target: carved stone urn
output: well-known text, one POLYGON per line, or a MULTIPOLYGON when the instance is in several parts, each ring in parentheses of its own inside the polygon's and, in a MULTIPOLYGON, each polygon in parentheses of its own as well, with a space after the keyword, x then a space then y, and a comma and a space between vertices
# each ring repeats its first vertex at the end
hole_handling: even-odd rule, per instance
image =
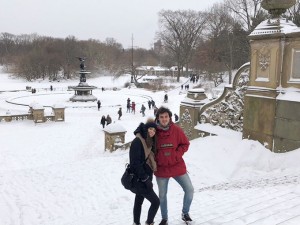
POLYGON ((262 8, 266 9, 271 15, 274 18, 280 17, 281 14, 286 12, 286 10, 296 4, 296 0, 263 0, 261 4, 262 8))

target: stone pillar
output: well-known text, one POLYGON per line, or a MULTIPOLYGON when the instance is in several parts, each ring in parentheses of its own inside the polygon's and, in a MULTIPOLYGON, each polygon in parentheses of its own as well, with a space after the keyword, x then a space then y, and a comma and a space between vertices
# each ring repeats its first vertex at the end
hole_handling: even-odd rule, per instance
POLYGON ((33 111, 32 106, 29 105, 28 116, 28 120, 33 120, 33 113, 32 115, 33 111))
POLYGON ((12 120, 12 116, 10 110, 7 110, 5 120, 7 122, 11 122, 12 120))
POLYGON ((189 139, 190 140, 194 139, 198 137, 197 133, 194 128, 197 124, 199 116, 199 111, 202 106, 206 103, 208 102, 207 97, 204 92, 204 89, 198 88, 200 89, 193 89, 189 90, 185 99, 181 102, 180 107, 180 114, 179 112, 180 121, 179 125, 184 131, 186 135, 189 139))
POLYGON ((32 110, 33 120, 35 123, 45 122, 44 113, 44 107, 38 104, 36 104, 32 106, 32 110))
POLYGON ((112 152, 119 148, 122 148, 122 146, 125 142, 125 137, 126 131, 124 127, 117 123, 113 123, 105 127, 103 130, 105 134, 105 151, 108 150, 112 152))
POLYGON ((247 138, 257 140, 263 144, 269 149, 275 152, 283 152, 295 149, 300 147, 300 136, 295 134, 300 132, 300 119, 297 111, 290 110, 300 110, 300 103, 291 101, 287 97, 285 101, 281 95, 290 91, 286 88, 293 88, 295 93, 300 92, 300 68, 299 64, 300 54, 300 29, 290 21, 278 17, 277 13, 283 11, 285 7, 291 7, 295 2, 294 0, 290 1, 270 0, 261 4, 272 13, 274 18, 262 22, 249 36, 251 49, 251 62, 249 86, 246 92, 245 99, 244 115, 243 138, 247 138), (286 2, 281 4, 279 2, 286 2))
POLYGON ((54 116, 54 120, 55 122, 58 121, 64 121, 65 119, 65 107, 63 106, 58 105, 54 105, 52 108, 54 116))

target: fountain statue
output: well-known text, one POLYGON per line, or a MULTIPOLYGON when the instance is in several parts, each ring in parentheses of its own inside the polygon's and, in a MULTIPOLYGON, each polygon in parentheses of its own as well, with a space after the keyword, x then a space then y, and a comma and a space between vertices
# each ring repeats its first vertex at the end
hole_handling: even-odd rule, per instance
POLYGON ((87 58, 81 57, 76 57, 79 59, 80 63, 80 71, 78 72, 80 75, 80 82, 77 86, 71 87, 75 92, 75 94, 69 99, 73 102, 78 102, 76 101, 83 102, 91 101, 95 101, 98 99, 92 94, 92 90, 97 88, 98 87, 88 85, 88 83, 86 83, 86 74, 88 74, 92 73, 84 69, 86 67, 84 63, 86 59, 87 58))

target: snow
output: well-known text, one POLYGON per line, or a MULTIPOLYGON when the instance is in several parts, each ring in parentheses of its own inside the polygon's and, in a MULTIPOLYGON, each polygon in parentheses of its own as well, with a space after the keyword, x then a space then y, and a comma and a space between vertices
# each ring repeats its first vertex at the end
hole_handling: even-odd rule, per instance
POLYGON ((269 19, 264 21, 259 24, 249 36, 264 35, 272 34, 277 33, 289 34, 294 33, 300 32, 300 30, 292 21, 282 18, 279 19, 275 18, 273 19, 269 19))
MULTIPOLYGON (((133 88, 123 88, 125 82, 130 81, 130 75, 113 80, 109 77, 86 78, 91 85, 105 88, 118 87, 119 91, 106 90, 108 91, 94 90, 93 94, 102 102, 100 112, 95 102, 86 103, 68 102, 72 91, 47 91, 51 84, 56 89, 78 84, 77 80, 52 83, 42 81, 28 83, 23 80, 13 79, 6 73, 0 74, 0 115, 4 115, 8 110, 12 113, 28 113, 30 103, 35 102, 43 106, 61 104, 66 106, 64 122, 49 122, 36 124, 29 120, 0 123, 1 146, 0 151, 0 225, 89 225, 132 224, 132 211, 134 195, 123 188, 120 182, 120 178, 128 161, 128 150, 118 150, 112 153, 104 150, 104 134, 100 121, 102 115, 110 115, 116 127, 126 128, 125 143, 130 142, 134 137, 133 132, 140 122, 145 122, 148 117, 153 117, 153 110, 146 110, 146 118, 139 112, 140 106, 152 98, 158 106, 165 105, 178 115, 180 102, 186 97, 180 86, 168 92, 169 102, 163 103, 164 91, 154 92, 133 88), (126 113, 126 105, 128 97, 137 103, 136 114, 126 113), (36 95, 25 91, 26 85, 41 89, 36 95), (123 107, 123 115, 119 122, 117 112, 119 107, 123 107), (5 101, 13 98, 15 105, 5 101), (9 90, 23 90, 14 92, 1 92, 9 90)), ((279 154, 272 153, 256 141, 242 139, 242 133, 205 124, 199 124, 195 128, 209 130, 218 135, 192 140, 189 150, 184 156, 195 191, 190 213, 195 225, 205 224, 212 225, 226 224, 230 225, 251 224, 262 225, 289 224, 300 225, 300 149, 291 152, 279 154)), ((169 212, 169 224, 174 225, 183 224, 180 218, 183 193, 179 185, 171 179, 169 186, 168 198, 169 212)), ((145 220, 149 203, 145 200, 142 212, 142 225, 145 220)), ((160 220, 160 210, 155 219, 157 225, 160 220)), ((154 188, 157 193, 157 186, 154 179, 154 188)))
POLYGON ((260 82, 269 82, 269 78, 258 77, 258 79, 257 77, 255 81, 260 82))
POLYGON ((166 67, 156 66, 140 66, 136 68, 136 70, 147 71, 153 70, 154 71, 168 71, 170 70, 166 67))
POLYGON ((281 93, 277 96, 277 100, 282 100, 289 101, 300 102, 300 92, 295 92, 290 91, 281 93))
POLYGON ((62 104, 58 103, 56 105, 55 103, 52 107, 56 109, 63 109, 66 107, 62 104))
POLYGON ((110 124, 103 129, 103 131, 105 131, 109 133, 113 133, 126 132, 126 130, 121 124, 117 123, 112 123, 114 124, 110 124))
POLYGON ((250 96, 251 97, 260 98, 263 99, 261 98, 268 99, 274 99, 274 97, 272 97, 261 95, 257 95, 247 94, 245 95, 249 97, 250 96))
POLYGON ((37 103, 33 105, 32 104, 32 108, 36 110, 44 109, 45 108, 41 105, 37 103))
POLYGON ((195 92, 199 92, 203 93, 206 91, 202 88, 194 88, 188 91, 192 93, 195 92))

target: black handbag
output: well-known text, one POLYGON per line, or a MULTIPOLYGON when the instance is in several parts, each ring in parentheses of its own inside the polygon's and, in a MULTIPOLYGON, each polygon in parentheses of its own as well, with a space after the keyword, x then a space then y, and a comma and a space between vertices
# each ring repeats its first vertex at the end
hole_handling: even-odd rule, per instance
POLYGON ((124 173, 121 178, 121 182, 125 189, 130 190, 133 188, 133 184, 135 177, 135 176, 132 172, 130 168, 130 164, 126 164, 126 168, 124 173))

